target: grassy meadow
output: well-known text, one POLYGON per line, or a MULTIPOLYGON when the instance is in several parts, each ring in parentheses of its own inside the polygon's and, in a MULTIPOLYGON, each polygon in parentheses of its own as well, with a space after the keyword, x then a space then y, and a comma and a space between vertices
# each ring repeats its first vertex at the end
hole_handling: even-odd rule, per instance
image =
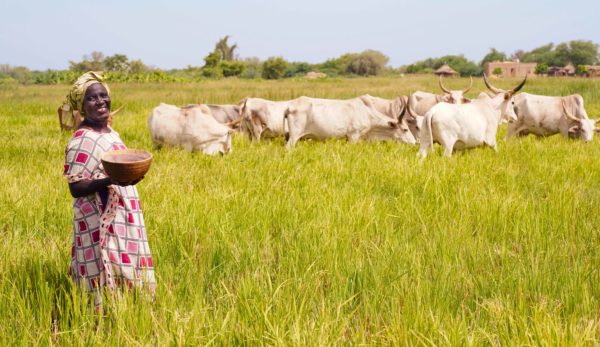
MULTIPOLYGON (((121 294, 105 299, 105 317, 97 317, 89 307, 89 298, 74 287, 68 275, 72 233, 72 201, 63 172, 64 148, 71 134, 59 131, 56 110, 71 86, 0 86, 0 345, 298 345, 384 345, 465 346, 500 345, 598 346, 600 342, 600 138, 586 144, 557 136, 499 141, 497 154, 488 148, 478 148, 444 158, 440 146, 422 162, 415 156, 419 147, 390 142, 349 144, 343 140, 323 142, 302 141, 291 151, 285 151, 283 139, 256 144, 236 135, 233 153, 216 158, 172 148, 154 150, 145 124, 152 108, 163 102, 179 105, 191 103, 236 103, 247 95, 282 101, 304 95, 322 98, 350 98, 364 93, 387 98, 417 90, 440 91, 433 75, 389 78, 260 81, 226 80, 187 84, 111 84, 113 108, 125 105, 112 124, 129 147, 153 151, 154 163, 139 188, 159 286, 154 304, 146 295, 121 294)), ((536 94, 557 95, 581 93, 591 118, 600 118, 600 79, 530 78, 523 91, 536 94)), ((465 89, 469 79, 445 79, 447 88, 465 89)), ((509 89, 520 81, 515 79, 492 81, 497 87, 509 89)), ((474 97, 485 88, 481 79, 476 79, 469 97, 474 97)), ((503 138, 507 126, 502 124, 498 137, 503 138)))

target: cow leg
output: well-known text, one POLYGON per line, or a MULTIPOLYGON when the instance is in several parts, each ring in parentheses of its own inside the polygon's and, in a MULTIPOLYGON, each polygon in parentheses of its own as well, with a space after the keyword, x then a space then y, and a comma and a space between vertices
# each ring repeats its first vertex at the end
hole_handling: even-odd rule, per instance
POLYGON ((446 146, 448 147, 444 147, 444 156, 449 157, 453 156, 452 155, 453 150, 453 146, 446 146))
POLYGON ((360 133, 356 132, 353 132, 347 136, 349 143, 353 143, 352 144, 359 142, 360 138, 360 133))

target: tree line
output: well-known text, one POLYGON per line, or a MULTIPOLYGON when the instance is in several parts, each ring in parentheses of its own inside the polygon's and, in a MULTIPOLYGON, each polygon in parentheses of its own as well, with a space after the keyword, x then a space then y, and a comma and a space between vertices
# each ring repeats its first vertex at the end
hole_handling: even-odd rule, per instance
POLYGON ((100 52, 93 52, 89 55, 85 55, 81 61, 69 61, 69 70, 32 71, 25 67, 19 66, 0 65, 0 84, 14 83, 31 84, 48 84, 71 83, 83 72, 92 70, 105 72, 105 77, 111 82, 186 82, 233 77, 249 79, 276 79, 303 76, 312 71, 331 77, 394 75, 406 73, 431 73, 446 63, 462 76, 477 76, 482 74, 485 63, 493 61, 515 60, 538 63, 536 73, 545 73, 549 66, 564 66, 570 63, 577 68, 578 73, 584 72, 586 65, 594 65, 600 62, 597 43, 577 40, 555 45, 551 43, 534 49, 530 51, 518 50, 509 55, 494 48, 478 63, 469 60, 462 55, 450 55, 418 61, 412 64, 395 68, 388 66, 389 59, 384 53, 374 50, 367 50, 357 53, 349 53, 315 64, 304 62, 290 62, 281 57, 271 57, 263 61, 255 57, 241 59, 237 53, 238 46, 229 42, 230 36, 225 36, 217 41, 215 48, 204 57, 202 66, 188 66, 182 69, 163 70, 146 65, 140 60, 130 60, 124 53, 107 56, 100 52))

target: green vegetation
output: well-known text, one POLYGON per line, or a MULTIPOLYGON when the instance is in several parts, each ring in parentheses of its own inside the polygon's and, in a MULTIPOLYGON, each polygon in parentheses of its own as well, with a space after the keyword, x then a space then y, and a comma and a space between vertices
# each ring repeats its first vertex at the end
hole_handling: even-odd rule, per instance
MULTIPOLYGON (((337 58, 329 59, 322 63, 312 64, 305 62, 289 62, 282 57, 272 57, 264 61, 254 57, 240 59, 236 53, 237 44, 230 45, 228 41, 231 36, 227 35, 216 42, 214 50, 205 56, 203 67, 189 66, 183 69, 176 69, 165 71, 147 66, 140 60, 129 60, 126 55, 118 54, 106 57, 100 52, 93 52, 89 55, 84 56, 81 62, 69 62, 70 68, 66 71, 49 70, 45 71, 32 71, 22 66, 0 65, 0 85, 21 84, 54 84, 71 83, 84 71, 109 71, 107 78, 109 82, 196 82, 208 79, 217 79, 235 77, 246 79, 277 79, 303 76, 308 72, 312 71, 325 73, 329 77, 346 76, 350 77, 363 76, 390 76, 402 73, 431 73, 446 63, 462 76, 481 76, 485 62, 506 59, 506 54, 493 48, 482 60, 479 65, 467 59, 462 55, 449 55, 437 58, 430 58, 396 69, 388 66, 389 58, 381 52, 369 49, 359 53, 346 53, 337 58)), ((518 59, 524 62, 535 62, 549 66, 563 66, 571 62, 575 67, 599 63, 598 45, 590 41, 571 41, 559 44, 555 48, 552 43, 529 51, 517 50, 511 55, 510 59, 518 59)), ((580 74, 586 72, 580 69, 580 74)))
MULTIPOLYGON (((282 101, 302 95, 326 98, 347 98, 366 93, 388 98, 418 90, 439 91, 434 76, 409 76, 402 78, 372 78, 260 81, 231 79, 198 83, 112 83, 113 107, 127 106, 114 120, 115 127, 129 147, 153 151, 153 166, 138 187, 144 206, 145 218, 156 266, 159 287, 154 304, 145 296, 123 295, 106 301, 106 315, 98 319, 88 308, 88 298, 72 286, 67 273, 72 233, 72 201, 62 171, 64 148, 71 134, 59 132, 56 111, 69 86, 0 86, 0 172, 4 183, 0 193, 0 313, 0 345, 299 345, 398 345, 457 346, 506 345, 592 346, 600 344, 599 308, 600 304, 600 239, 599 138, 588 144, 555 136, 541 139, 530 137, 499 143, 499 154, 482 147, 444 159, 440 147, 421 164, 416 156, 417 148, 395 143, 300 142, 292 152, 285 151, 282 140, 252 144, 241 135, 234 138, 234 153, 214 158, 173 149, 153 150, 145 123, 151 111, 160 101, 180 105, 192 103, 236 103, 247 95, 282 101)), ((600 79, 531 78, 523 90, 531 93, 554 95, 581 93, 590 116, 600 116, 600 79)), ((468 79, 450 79, 444 82, 450 89, 467 85, 468 79)), ((516 79, 494 81, 500 89, 515 86, 516 79)), ((467 97, 474 97, 485 88, 480 80, 467 97)))

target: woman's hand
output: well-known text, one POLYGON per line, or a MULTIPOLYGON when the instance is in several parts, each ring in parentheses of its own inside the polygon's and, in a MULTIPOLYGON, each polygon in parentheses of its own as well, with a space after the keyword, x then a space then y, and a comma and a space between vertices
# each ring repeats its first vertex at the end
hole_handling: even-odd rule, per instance
POLYGON ((126 186, 135 185, 141 181, 144 177, 145 176, 143 176, 138 179, 132 181, 124 182, 119 182, 111 178, 111 184, 117 185, 120 186, 126 186))

